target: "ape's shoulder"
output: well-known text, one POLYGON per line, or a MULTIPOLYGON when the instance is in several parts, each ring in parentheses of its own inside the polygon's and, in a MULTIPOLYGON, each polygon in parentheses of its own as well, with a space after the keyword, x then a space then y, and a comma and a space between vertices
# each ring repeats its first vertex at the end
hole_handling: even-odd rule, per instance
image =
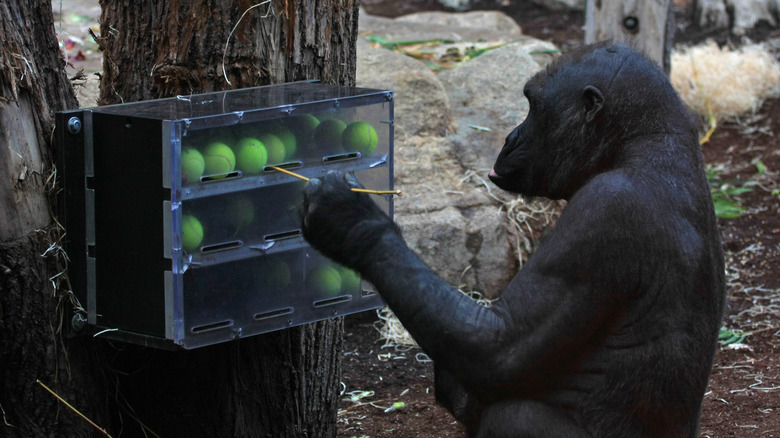
POLYGON ((628 209, 638 208, 638 204, 645 204, 647 200, 647 186, 645 177, 625 169, 617 169, 595 175, 575 193, 569 201, 567 206, 575 206, 586 211, 596 209, 605 209, 610 212, 615 213, 628 209))

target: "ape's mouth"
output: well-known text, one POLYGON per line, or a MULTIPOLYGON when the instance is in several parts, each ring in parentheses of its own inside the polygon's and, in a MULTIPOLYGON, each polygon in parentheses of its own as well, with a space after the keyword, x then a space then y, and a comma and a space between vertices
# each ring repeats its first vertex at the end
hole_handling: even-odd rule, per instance
POLYGON ((488 175, 489 178, 495 185, 504 190, 515 193, 524 194, 525 192, 524 187, 519 183, 520 181, 519 176, 513 173, 511 176, 506 176, 498 173, 495 169, 492 169, 488 175))
POLYGON ((491 169, 488 175, 489 179, 495 184, 499 187, 505 190, 511 190, 508 188, 509 184, 509 180, 506 178, 500 175, 493 169, 491 169))

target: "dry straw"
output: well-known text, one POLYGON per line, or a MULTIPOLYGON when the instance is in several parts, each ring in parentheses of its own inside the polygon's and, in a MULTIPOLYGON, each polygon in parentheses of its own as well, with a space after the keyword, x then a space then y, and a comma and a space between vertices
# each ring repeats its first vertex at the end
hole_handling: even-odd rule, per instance
POLYGON ((686 105, 703 116, 713 116, 716 120, 735 119, 744 114, 757 111, 765 99, 780 96, 780 65, 764 46, 756 44, 747 45, 737 49, 721 48, 715 42, 708 42, 703 44, 676 51, 671 56, 671 82, 686 105))

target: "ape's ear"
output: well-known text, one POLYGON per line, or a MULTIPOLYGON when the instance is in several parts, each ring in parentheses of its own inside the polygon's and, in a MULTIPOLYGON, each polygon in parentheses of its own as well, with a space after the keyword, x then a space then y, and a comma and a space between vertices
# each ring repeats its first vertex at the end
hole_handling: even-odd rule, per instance
POLYGON ((582 97, 583 95, 585 114, 586 122, 591 122, 595 117, 598 112, 602 109, 604 101, 604 97, 601 91, 593 85, 588 85, 583 88, 582 97))

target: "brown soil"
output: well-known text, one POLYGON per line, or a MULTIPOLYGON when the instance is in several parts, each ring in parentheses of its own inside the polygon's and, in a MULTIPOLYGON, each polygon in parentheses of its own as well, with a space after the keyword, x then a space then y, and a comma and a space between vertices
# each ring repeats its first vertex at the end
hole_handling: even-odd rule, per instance
MULTIPOLYGON (((741 343, 721 346, 717 353, 709 387, 705 397, 701 421, 701 437, 780 437, 780 294, 780 138, 780 99, 766 102, 756 116, 739 124, 721 123, 709 143, 703 146, 705 162, 714 169, 719 169, 719 178, 733 185, 751 187, 752 191, 736 196, 747 212, 740 218, 719 220, 727 264, 729 305, 723 326, 737 332, 752 332, 741 343), (767 170, 760 174, 757 164, 760 160, 767 170)), ((391 348, 382 348, 378 333, 372 326, 376 318, 371 312, 346 318, 343 371, 344 396, 340 406, 338 437, 463 437, 463 432, 446 411, 435 403, 433 391, 433 367, 431 363, 417 361, 418 348, 401 353, 391 348), (373 391, 370 395, 354 402, 349 395, 356 391, 373 391), (385 411, 395 402, 404 402, 404 409, 385 411)), ((582 38, 582 13, 557 14, 527 7, 514 16, 527 34, 552 41, 564 49, 578 45, 582 38)), ((707 36, 723 42, 728 36, 721 33, 710 33, 683 26, 687 30, 678 36, 677 42, 698 42, 707 36)), ((759 29, 758 38, 777 35, 773 30, 759 29)), ((683 16, 677 19, 685 25, 683 16)))

